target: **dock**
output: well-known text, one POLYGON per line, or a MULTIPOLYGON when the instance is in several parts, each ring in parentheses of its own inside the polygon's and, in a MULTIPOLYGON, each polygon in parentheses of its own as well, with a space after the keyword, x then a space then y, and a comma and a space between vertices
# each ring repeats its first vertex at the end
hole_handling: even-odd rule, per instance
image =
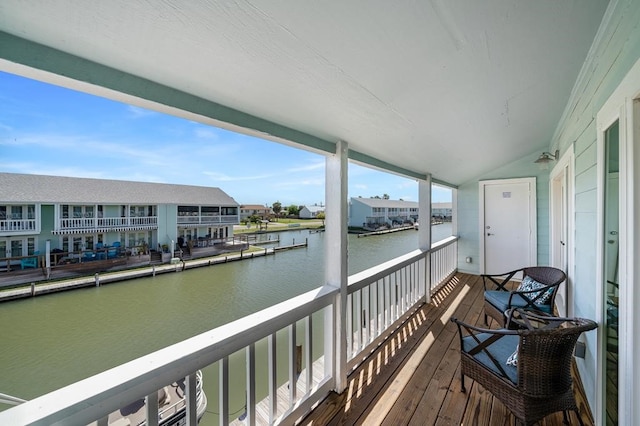
POLYGON ((0 282, 0 302, 43 295, 57 292, 102 285, 115 282, 173 272, 180 272, 194 268, 213 266, 218 264, 244 260, 271 255, 279 251, 307 247, 308 240, 301 243, 294 243, 290 245, 234 253, 221 256, 183 260, 176 258, 169 263, 154 265, 140 265, 134 268, 108 272, 98 272, 92 275, 79 276, 68 276, 52 281, 43 280, 43 273, 39 270, 29 275, 21 273, 19 277, 3 276, 0 282))
POLYGON ((400 227, 375 231, 368 232, 356 234, 358 238, 362 237, 366 237, 375 235, 379 235, 397 232, 417 229, 412 225, 410 226, 400 227))

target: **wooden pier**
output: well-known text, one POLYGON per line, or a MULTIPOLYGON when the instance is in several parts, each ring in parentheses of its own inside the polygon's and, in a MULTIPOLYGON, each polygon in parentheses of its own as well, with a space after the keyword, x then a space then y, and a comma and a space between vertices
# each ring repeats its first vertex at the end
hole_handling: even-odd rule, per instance
POLYGON ((179 272, 189 269, 201 267, 213 266, 217 264, 250 259, 257 257, 272 255, 279 251, 307 247, 308 240, 301 243, 292 243, 291 245, 245 251, 221 256, 183 260, 176 258, 171 263, 156 265, 138 265, 133 269, 125 269, 117 271, 103 272, 82 276, 67 276, 55 281, 47 281, 40 270, 34 271, 32 275, 20 274, 20 281, 12 281, 12 276, 8 274, 0 277, 0 302, 36 296, 79 288, 97 286, 115 282, 172 272, 179 272))
POLYGON ((410 226, 400 227, 388 229, 386 229, 378 231, 374 231, 363 233, 357 234, 358 238, 362 237, 366 237, 375 235, 379 235, 397 232, 417 229, 412 225, 410 226))

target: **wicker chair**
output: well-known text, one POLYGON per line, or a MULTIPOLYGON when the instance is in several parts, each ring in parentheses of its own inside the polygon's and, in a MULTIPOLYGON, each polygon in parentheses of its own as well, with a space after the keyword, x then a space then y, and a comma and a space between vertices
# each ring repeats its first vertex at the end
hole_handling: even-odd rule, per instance
POLYGON ((482 274, 484 289, 484 316, 485 324, 488 324, 488 316, 493 317, 503 328, 505 325, 505 312, 512 308, 524 308, 553 314, 555 299, 559 287, 566 279, 565 273, 560 269, 544 266, 534 266, 520 269, 501 274, 492 275, 482 274), (514 290, 510 292, 506 286, 513 277, 521 271, 523 280, 528 277, 545 286, 533 290, 523 291, 514 290))
POLYGON ((466 392, 464 377, 468 376, 480 384, 502 402, 522 424, 530 425, 557 411, 563 411, 565 423, 568 423, 567 410, 578 411, 572 388, 571 365, 573 352, 580 333, 597 328, 597 324, 593 321, 579 318, 561 318, 549 316, 541 316, 517 308, 509 312, 518 312, 520 321, 509 321, 509 325, 514 329, 485 329, 466 324, 454 318, 450 320, 457 324, 460 336, 461 358, 461 391, 466 392), (507 360, 517 352, 517 366, 508 365, 507 360))

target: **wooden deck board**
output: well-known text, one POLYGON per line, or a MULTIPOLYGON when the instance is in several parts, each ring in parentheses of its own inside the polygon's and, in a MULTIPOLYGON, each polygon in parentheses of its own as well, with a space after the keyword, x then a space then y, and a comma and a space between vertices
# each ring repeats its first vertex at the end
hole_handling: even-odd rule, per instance
MULTIPOLYGON (((515 419, 500 401, 496 399, 480 385, 469 378, 465 379, 466 393, 461 392, 460 380, 459 343, 456 325, 447 320, 453 315, 466 322, 484 326, 483 305, 483 286, 479 277, 465 274, 457 274, 450 283, 433 296, 431 304, 423 305, 377 348, 375 352, 349 374, 347 389, 341 394, 332 393, 300 422, 304 425, 374 425, 378 424, 393 425, 403 424, 416 425, 485 425, 510 426, 515 424, 515 419)), ((594 424, 587 409, 578 382, 576 398, 581 409, 581 415, 586 425, 594 424)), ((548 426, 562 425, 562 413, 554 413, 539 423, 548 426)), ((575 414, 571 413, 570 422, 577 422, 575 414)))

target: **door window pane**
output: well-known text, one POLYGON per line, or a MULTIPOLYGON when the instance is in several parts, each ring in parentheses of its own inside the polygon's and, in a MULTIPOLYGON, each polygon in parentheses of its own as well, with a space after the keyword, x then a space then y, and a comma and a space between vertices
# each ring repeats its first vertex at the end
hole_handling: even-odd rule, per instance
POLYGON ((605 390, 606 400, 607 424, 618 425, 618 361, 619 349, 618 345, 619 289, 619 246, 618 242, 619 220, 619 185, 618 181, 619 169, 619 126, 617 122, 605 131, 605 171, 604 224, 604 262, 603 269, 604 273, 605 313, 606 371, 605 390))

